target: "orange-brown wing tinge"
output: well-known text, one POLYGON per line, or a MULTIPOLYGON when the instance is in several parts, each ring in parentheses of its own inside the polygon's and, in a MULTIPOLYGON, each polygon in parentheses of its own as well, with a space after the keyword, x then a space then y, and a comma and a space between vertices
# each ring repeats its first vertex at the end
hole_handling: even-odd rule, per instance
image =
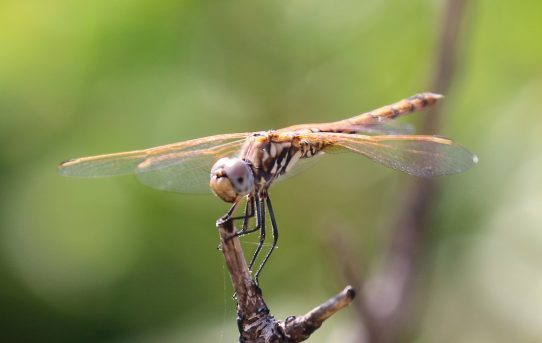
POLYGON ((478 158, 468 150, 449 139, 441 137, 422 135, 396 135, 372 136, 338 133, 309 133, 302 135, 302 140, 322 146, 323 152, 339 152, 347 150, 360 154, 390 168, 404 172, 408 174, 423 177, 431 177, 459 173, 468 169, 478 162, 478 158))
POLYGON ((167 156, 179 156, 177 154, 193 151, 202 151, 213 148, 215 149, 232 142, 245 139, 250 133, 235 133, 233 134, 225 134, 212 136, 180 142, 148 149, 86 157, 72 159, 61 163, 58 168, 60 174, 68 176, 85 177, 101 177, 128 174, 137 172, 136 168, 139 164, 148 159, 156 159, 161 157, 165 161, 167 156))

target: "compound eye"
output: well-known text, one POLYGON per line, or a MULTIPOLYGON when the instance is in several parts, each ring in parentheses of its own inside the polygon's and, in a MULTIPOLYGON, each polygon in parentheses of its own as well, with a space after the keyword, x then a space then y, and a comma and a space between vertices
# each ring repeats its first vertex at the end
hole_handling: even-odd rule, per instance
POLYGON ((212 167, 211 174, 210 187, 215 194, 225 201, 231 203, 236 201, 239 197, 251 193, 254 187, 254 180, 251 168, 246 162, 238 158, 222 158, 215 163, 216 164, 212 167))
POLYGON ((254 184, 254 180, 251 168, 246 162, 238 158, 231 158, 228 162, 224 164, 224 171, 226 175, 232 184, 235 189, 239 194, 244 195, 248 194, 253 191, 254 184))

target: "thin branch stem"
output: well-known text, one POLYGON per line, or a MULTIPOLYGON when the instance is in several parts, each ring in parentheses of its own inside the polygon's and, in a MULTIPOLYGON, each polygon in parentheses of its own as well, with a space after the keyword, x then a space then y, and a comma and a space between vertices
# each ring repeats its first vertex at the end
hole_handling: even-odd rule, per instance
POLYGON ((337 312, 351 303, 355 296, 355 291, 351 286, 347 286, 343 291, 303 316, 297 317, 292 316, 283 321, 277 320, 273 317, 264 301, 261 289, 256 284, 252 278, 238 237, 233 237, 235 232, 232 220, 219 220, 217 224, 221 240, 221 251, 223 252, 227 268, 230 274, 237 301, 237 318, 240 335, 240 342, 245 343, 294 343, 304 341, 330 317, 337 312))

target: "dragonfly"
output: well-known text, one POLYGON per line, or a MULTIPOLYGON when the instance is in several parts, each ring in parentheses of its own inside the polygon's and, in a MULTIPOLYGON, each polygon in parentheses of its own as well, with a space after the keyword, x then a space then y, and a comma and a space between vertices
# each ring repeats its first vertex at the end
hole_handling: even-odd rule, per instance
POLYGON ((334 122, 296 125, 276 130, 215 135, 146 149, 71 159, 59 164, 59 171, 61 175, 92 178, 128 174, 135 174, 143 184, 160 190, 187 193, 211 192, 232 206, 220 220, 242 220, 242 225, 232 236, 240 236, 259 231, 260 239, 249 264, 251 272, 264 244, 266 237, 266 220, 269 216, 272 232, 272 243, 255 273, 254 280, 258 285, 260 273, 277 245, 279 231, 268 190, 272 184, 299 170, 308 161, 329 153, 352 152, 364 156, 385 166, 411 175, 426 178, 463 172, 477 163, 478 158, 467 149, 447 138, 431 135, 414 135, 408 126, 398 124, 394 119, 435 104, 443 96, 433 93, 420 93, 392 104, 346 119, 334 122), (244 201, 245 205, 241 215, 233 216, 244 201), (254 223, 250 226, 251 219, 255 217, 254 223))

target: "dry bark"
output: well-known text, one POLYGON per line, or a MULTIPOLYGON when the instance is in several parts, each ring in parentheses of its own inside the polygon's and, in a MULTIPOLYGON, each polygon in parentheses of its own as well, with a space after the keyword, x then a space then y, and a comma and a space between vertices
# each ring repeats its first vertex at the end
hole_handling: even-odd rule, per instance
POLYGON ((231 220, 224 221, 217 221, 221 242, 220 246, 225 258, 226 265, 231 277, 237 303, 237 322, 240 334, 240 343, 292 343, 305 341, 316 330, 321 326, 323 322, 341 309, 351 303, 355 296, 355 291, 351 286, 347 286, 344 290, 304 315, 299 317, 291 316, 282 321, 275 319, 264 301, 262 291, 252 278, 241 247, 238 237, 232 237, 234 233, 234 227, 231 220))

